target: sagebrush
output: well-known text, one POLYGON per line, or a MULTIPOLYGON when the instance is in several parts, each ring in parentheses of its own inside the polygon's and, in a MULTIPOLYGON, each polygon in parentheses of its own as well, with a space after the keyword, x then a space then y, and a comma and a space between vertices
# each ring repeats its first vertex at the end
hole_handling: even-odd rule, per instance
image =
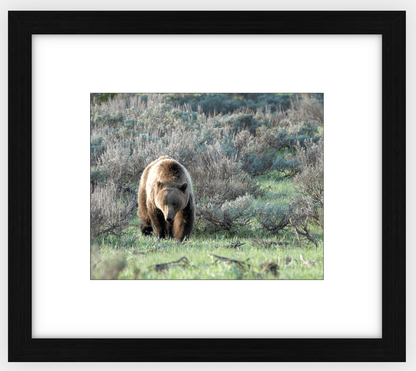
POLYGON ((248 233, 256 231, 260 228, 271 235, 281 235, 286 231, 315 243, 311 227, 323 228, 323 155, 324 151, 323 128, 324 120, 322 95, 309 94, 149 94, 96 94, 91 97, 90 131, 91 137, 90 163, 91 169, 91 229, 93 237, 123 234, 131 225, 137 205, 136 194, 141 175, 148 164, 163 155, 170 156, 185 166, 191 175, 194 185, 197 220, 196 233, 217 233, 222 231, 234 235, 243 229, 248 233), (264 192, 258 180, 261 175, 268 177, 272 173, 277 183, 282 179, 292 179, 296 195, 282 204, 267 203, 264 192))

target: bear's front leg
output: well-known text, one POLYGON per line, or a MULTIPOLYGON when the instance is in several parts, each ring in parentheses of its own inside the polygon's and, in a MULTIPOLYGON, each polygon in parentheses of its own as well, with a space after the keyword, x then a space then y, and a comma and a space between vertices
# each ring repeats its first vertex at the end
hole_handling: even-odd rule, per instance
POLYGON ((140 223, 140 228, 143 235, 148 236, 152 234, 153 230, 151 223, 151 219, 150 219, 146 204, 145 194, 143 190, 144 189, 140 189, 139 194, 139 207, 137 212, 140 223))
POLYGON ((175 238, 180 242, 182 242, 184 238, 189 238, 194 226, 195 219, 194 214, 194 210, 189 202, 185 209, 179 211, 176 215, 174 220, 173 233, 175 238))
POLYGON ((176 215, 174 219, 173 226, 173 236, 177 241, 182 242, 182 241, 184 237, 183 231, 184 233, 184 224, 185 224, 183 216, 183 210, 179 210, 176 215))
POLYGON ((140 228, 143 235, 148 236, 152 234, 153 230, 150 218, 146 219, 140 217, 140 214, 139 216, 140 224, 140 228))
POLYGON ((158 210, 154 213, 150 213, 150 215, 151 221, 155 230, 155 231, 159 238, 165 238, 167 235, 168 230, 167 229, 167 224, 161 211, 157 209, 158 210))

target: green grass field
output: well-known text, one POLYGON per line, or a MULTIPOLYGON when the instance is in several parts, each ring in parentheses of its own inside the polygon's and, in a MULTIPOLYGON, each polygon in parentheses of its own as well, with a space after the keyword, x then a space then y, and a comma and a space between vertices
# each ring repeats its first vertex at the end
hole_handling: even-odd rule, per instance
MULTIPOLYGON (((299 241, 291 229, 287 228, 279 235, 269 235, 254 218, 249 226, 243 227, 231 234, 227 232, 218 234, 212 233, 194 233, 189 240, 181 244, 174 240, 159 240, 155 237, 145 237, 140 233, 139 224, 136 216, 125 234, 121 237, 110 236, 105 239, 96 239, 91 246, 91 279, 323 279, 323 231, 317 229, 312 231, 318 241, 316 245, 305 240, 299 241)), ((276 172, 256 178, 264 191, 264 195, 255 200, 254 207, 266 203, 277 204, 289 201, 295 192, 291 180, 279 180, 276 172)))

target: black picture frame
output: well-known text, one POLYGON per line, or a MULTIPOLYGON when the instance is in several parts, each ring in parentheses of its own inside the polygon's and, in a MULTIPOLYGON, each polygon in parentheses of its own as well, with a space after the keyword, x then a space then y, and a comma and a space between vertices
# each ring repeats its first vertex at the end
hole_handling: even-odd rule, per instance
POLYGON ((111 362, 173 362, 177 361, 206 362, 306 362, 317 361, 346 362, 404 362, 406 357, 405 302, 405 120, 405 43, 406 11, 301 11, 297 12, 255 11, 228 12, 160 11, 143 12, 107 11, 10 11, 8 15, 9 45, 9 106, 9 144, 8 181, 9 188, 8 313, 9 317, 8 338, 9 362, 86 362, 90 361, 111 362), (382 34, 382 338, 332 339, 91 339, 32 339, 32 96, 32 36, 38 34, 316 34, 348 35, 382 34))

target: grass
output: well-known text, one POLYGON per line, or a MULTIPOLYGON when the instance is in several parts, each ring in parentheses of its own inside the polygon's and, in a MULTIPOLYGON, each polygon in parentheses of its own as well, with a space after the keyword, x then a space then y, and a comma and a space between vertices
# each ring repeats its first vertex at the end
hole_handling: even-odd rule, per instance
POLYGON ((249 239, 239 239, 239 243, 246 243, 238 248, 227 248, 231 241, 227 239, 194 239, 183 245, 172 240, 168 241, 159 241, 155 238, 150 239, 142 237, 137 242, 137 246, 132 246, 119 251, 107 246, 102 248, 92 249, 92 264, 102 259, 92 271, 92 278, 125 279, 278 279, 323 279, 323 245, 314 248, 297 248, 290 245, 282 247, 273 244, 268 248, 260 247, 249 239), (267 263, 277 264, 276 269, 263 269, 267 263), (231 262, 218 260, 217 256, 235 260, 242 263, 231 262), (116 273, 119 268, 118 277, 111 274, 116 273), (187 259, 179 261, 183 256, 187 259))
MULTIPOLYGON (((123 237, 110 236, 106 239, 95 240, 91 248, 91 279, 260 279, 323 279, 323 240, 322 231, 316 230, 312 231, 319 241, 317 245, 303 241, 301 247, 293 232, 288 227, 279 235, 272 236, 262 229, 260 223, 254 219, 251 224, 231 234, 227 232, 215 233, 194 233, 189 240, 182 244, 172 240, 159 240, 155 237, 145 237, 139 232, 137 216, 123 237)), ((256 178, 264 191, 263 196, 255 200, 254 206, 257 207, 263 203, 272 203, 277 205, 288 201, 295 193, 291 179, 277 181, 279 174, 274 172, 256 178)))

